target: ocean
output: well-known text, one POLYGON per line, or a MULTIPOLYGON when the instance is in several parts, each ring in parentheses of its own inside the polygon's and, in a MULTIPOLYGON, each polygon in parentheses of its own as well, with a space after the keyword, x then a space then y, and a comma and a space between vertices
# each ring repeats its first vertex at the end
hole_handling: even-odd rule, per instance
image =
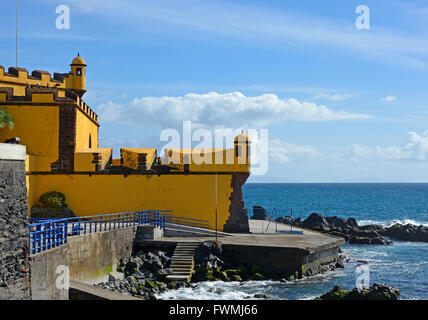
MULTIPOLYGON (((163 299, 244 299, 257 293, 267 294, 270 299, 313 299, 340 284, 345 289, 355 288, 357 278, 360 274, 356 268, 363 261, 367 262, 370 284, 383 283, 399 288, 401 294, 400 299, 428 299, 428 243, 409 242, 394 240, 394 244, 389 246, 373 245, 347 245, 342 246, 345 255, 352 260, 345 264, 345 268, 293 282, 283 283, 276 281, 251 281, 243 283, 233 282, 201 282, 194 288, 185 288, 169 291, 157 297, 163 299)), ((370 184, 308 184, 289 183, 285 184, 246 184, 243 188, 244 198, 249 217, 252 215, 252 207, 258 205, 266 208, 272 218, 289 214, 304 219, 314 211, 329 216, 338 216, 344 218, 353 217, 361 224, 375 224, 388 225, 399 222, 428 225, 428 184, 386 184, 382 183, 370 184)))

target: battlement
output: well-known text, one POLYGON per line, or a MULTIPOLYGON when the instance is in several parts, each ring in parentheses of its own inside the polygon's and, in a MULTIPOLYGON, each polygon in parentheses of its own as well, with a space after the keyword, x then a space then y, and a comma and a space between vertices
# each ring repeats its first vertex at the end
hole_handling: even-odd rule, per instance
POLYGON ((27 69, 23 68, 14 67, 10 67, 6 73, 4 67, 0 65, 0 83, 3 82, 15 84, 28 85, 39 85, 49 87, 66 88, 66 79, 72 74, 70 73, 66 74, 54 73, 54 77, 52 78, 50 73, 46 71, 40 70, 36 70, 32 71, 30 75, 27 69))

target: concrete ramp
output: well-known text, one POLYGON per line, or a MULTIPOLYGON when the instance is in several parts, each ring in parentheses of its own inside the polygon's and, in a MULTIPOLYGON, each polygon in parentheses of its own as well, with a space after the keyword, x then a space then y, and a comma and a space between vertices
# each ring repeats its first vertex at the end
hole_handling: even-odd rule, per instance
POLYGON ((145 300, 138 298, 132 296, 123 294, 84 283, 71 280, 70 282, 69 295, 69 300, 145 300))
MULTIPOLYGON (((202 228, 184 225, 171 223, 166 223, 164 233, 164 237, 215 237, 216 235, 215 229, 213 230, 202 228)), ((218 237, 224 237, 231 235, 228 233, 218 231, 217 234, 218 237)))

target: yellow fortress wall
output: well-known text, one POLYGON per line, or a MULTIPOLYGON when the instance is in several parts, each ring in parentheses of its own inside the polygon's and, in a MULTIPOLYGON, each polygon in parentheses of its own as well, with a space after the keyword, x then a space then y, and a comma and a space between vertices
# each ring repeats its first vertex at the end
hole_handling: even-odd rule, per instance
MULTIPOLYGON (((207 220, 210 228, 215 229, 216 222, 215 217, 216 204, 215 193, 215 175, 152 175, 130 175, 125 178, 123 175, 93 175, 89 177, 85 175, 36 175, 35 177, 37 188, 36 199, 44 192, 54 190, 62 192, 66 195, 67 203, 76 215, 82 216, 135 211, 153 208, 173 211, 174 215, 182 217, 207 220)), ((230 198, 233 190, 231 185, 232 175, 217 175, 218 216, 217 221, 220 231, 229 217, 230 198)))
POLYGON ((81 99, 86 91, 86 62, 79 55, 71 62, 71 72, 64 74, 54 74, 53 79, 47 71, 35 70, 31 75, 23 68, 9 68, 8 73, 0 65, 0 107, 11 114, 15 123, 14 129, 0 128, 0 142, 17 136, 27 148, 26 168, 29 212, 43 193, 53 191, 63 192, 66 202, 75 215, 82 216, 137 211, 150 209, 169 210, 176 216, 207 221, 209 228, 229 232, 249 232, 248 219, 241 188, 250 174, 249 155, 250 141, 244 133, 235 138, 233 149, 184 150, 180 149, 169 150, 170 160, 162 162, 154 148, 121 148, 121 159, 112 159, 112 148, 98 148, 99 123, 97 114, 81 99), (196 159, 205 159, 208 163, 201 162, 196 159), (189 156, 194 160, 187 164, 189 156), (223 163, 215 162, 222 157, 223 163))

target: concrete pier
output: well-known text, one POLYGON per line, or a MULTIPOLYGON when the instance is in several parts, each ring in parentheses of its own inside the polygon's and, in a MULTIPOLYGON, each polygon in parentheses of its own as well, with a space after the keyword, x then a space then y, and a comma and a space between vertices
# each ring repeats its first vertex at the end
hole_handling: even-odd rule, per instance
MULTIPOLYGON (((224 254, 233 260, 255 263, 259 265, 268 273, 280 277, 292 273, 297 273, 298 277, 313 275, 319 273, 321 266, 335 261, 338 257, 338 248, 345 243, 344 239, 327 235, 310 230, 298 228, 292 228, 296 231, 303 231, 303 235, 298 234, 276 233, 276 230, 281 231, 285 231, 290 230, 290 226, 278 223, 267 226, 268 222, 250 220, 250 226, 251 230, 265 230, 267 233, 259 234, 255 233, 251 234, 229 234, 218 239, 223 245, 224 254)), ((201 242, 215 239, 211 236, 206 237, 166 237, 155 240, 137 240, 134 245, 139 248, 162 247, 174 247, 179 242, 201 242)))

